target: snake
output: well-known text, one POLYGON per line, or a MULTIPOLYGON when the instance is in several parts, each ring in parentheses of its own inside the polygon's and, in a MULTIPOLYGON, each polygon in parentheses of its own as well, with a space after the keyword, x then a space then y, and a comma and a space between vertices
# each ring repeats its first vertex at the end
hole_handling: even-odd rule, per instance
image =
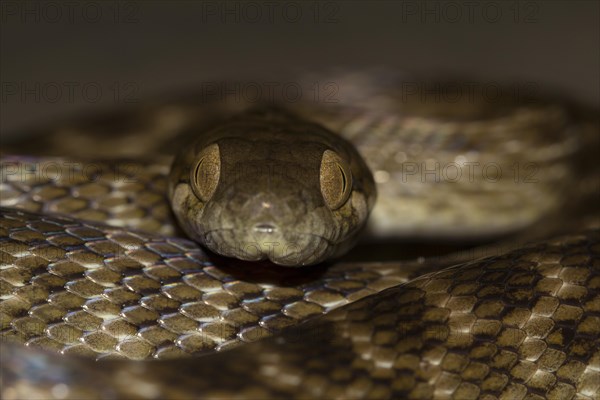
POLYGON ((209 102, 199 92, 145 103, 111 113, 63 122, 2 146, 1 158, 0 275, 1 393, 3 399, 126 399, 391 398, 432 399, 600 399, 600 235, 598 214, 598 112, 556 96, 454 97, 456 86, 424 80, 416 95, 413 81, 393 74, 363 71, 334 75, 336 99, 332 102, 282 99, 259 104, 228 97, 209 102))

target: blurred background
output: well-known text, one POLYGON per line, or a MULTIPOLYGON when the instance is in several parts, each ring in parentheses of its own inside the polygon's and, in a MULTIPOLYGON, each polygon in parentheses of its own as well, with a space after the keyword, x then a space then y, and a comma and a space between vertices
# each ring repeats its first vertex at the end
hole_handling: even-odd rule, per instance
POLYGON ((1 129, 3 140, 55 121, 107 109, 127 107, 137 102, 222 79, 283 76, 289 71, 309 71, 330 66, 370 67, 381 66, 428 74, 455 74, 485 81, 524 81, 555 89, 597 109, 600 104, 600 3, 596 1, 431 1, 204 1, 7 1, 0 3, 1 129))

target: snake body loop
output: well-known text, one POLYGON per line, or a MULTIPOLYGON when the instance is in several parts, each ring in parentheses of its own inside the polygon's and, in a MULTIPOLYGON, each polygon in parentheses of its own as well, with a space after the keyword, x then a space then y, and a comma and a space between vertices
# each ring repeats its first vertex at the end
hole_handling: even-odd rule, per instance
POLYGON ((0 167, 0 310, 2 397, 6 399, 37 398, 321 398, 600 399, 600 236, 596 198, 598 170, 589 153, 597 141, 598 118, 583 117, 559 102, 407 102, 389 81, 339 77, 340 104, 282 104, 282 110, 236 114, 243 107, 200 105, 188 100, 128 113, 124 117, 66 127, 40 138, 41 152, 31 143, 3 151, 0 167), (461 251, 437 257, 436 246, 412 249, 420 258, 410 260, 407 239, 454 244, 480 239, 490 247, 458 247, 461 251), (352 256, 322 263, 326 258, 343 254, 357 239, 372 207, 366 241, 358 245, 369 261, 358 261, 352 256), (396 261, 382 262, 383 253, 370 253, 369 241, 393 240, 390 251, 396 261), (113 133, 113 141, 99 141, 93 132, 113 133), (251 260, 267 259, 296 269, 251 260), (153 151, 139 144, 154 143, 153 151))

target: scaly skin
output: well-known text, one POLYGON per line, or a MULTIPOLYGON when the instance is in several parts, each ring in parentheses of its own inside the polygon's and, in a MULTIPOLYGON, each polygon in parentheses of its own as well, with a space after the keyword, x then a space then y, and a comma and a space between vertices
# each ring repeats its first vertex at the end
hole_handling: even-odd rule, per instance
MULTIPOLYGON (((425 252, 420 260, 381 263, 376 253, 369 262, 340 261, 292 269, 216 256, 182 236, 169 205, 168 190, 190 176, 189 158, 179 158, 169 170, 179 144, 209 130, 217 118, 224 127, 240 105, 216 107, 213 114, 191 101, 160 106, 110 120, 61 130, 40 140, 42 157, 2 156, 1 169, 0 261, 2 352, 2 398, 345 398, 556 398, 598 399, 600 376, 600 235, 598 231, 597 170, 592 158, 598 125, 596 119, 580 120, 559 103, 432 104, 403 102, 387 85, 362 86, 340 80, 340 89, 349 88, 339 105, 304 104, 286 105, 297 117, 316 122, 351 141, 374 173, 379 198, 370 222, 371 236, 465 240, 480 235, 489 239, 508 234, 506 242, 438 258, 425 252), (495 164, 505 173, 492 181, 481 173, 452 180, 406 168, 440 168, 438 174, 451 163, 462 166, 495 164), (113 140, 80 134, 93 131, 113 133, 113 140), (530 170, 518 168, 534 164, 534 181, 523 181, 530 170), (536 244, 525 244, 530 238, 543 238, 536 244)), ((357 193, 367 205, 373 200, 368 177, 357 154, 342 141, 338 152, 349 152, 357 193)), ((294 214, 288 222, 328 230, 326 219, 304 220, 294 214)), ((17 151, 12 154, 36 154, 31 142, 17 151)), ((282 122, 289 131, 314 124, 282 122)), ((346 231, 351 242, 362 220, 346 231)), ((314 157, 305 149, 304 158, 321 160, 322 147, 314 157)), ((314 175, 301 184, 318 188, 314 175)), ((216 196, 220 206, 227 208, 226 196, 216 196)), ((267 188, 258 185, 259 197, 267 188)), ((239 122, 242 133, 248 124, 239 122)))
POLYGON ((5 338, 27 343, 29 348, 2 343, 2 398, 9 399, 40 397, 49 398, 281 398, 523 398, 527 395, 557 399, 570 398, 597 399, 600 374, 600 232, 592 231, 558 238, 479 261, 467 263, 412 279, 444 263, 339 264, 328 269, 316 269, 293 277, 265 271, 258 277, 224 261, 210 262, 202 249, 187 240, 135 234, 118 228, 87 227, 79 221, 5 210, 0 221, 3 232, 3 333, 5 338), (229 348, 237 341, 258 341, 204 357, 186 357, 229 348), (141 359, 152 356, 159 359, 178 358, 154 362, 110 360, 115 357, 141 359), (102 357, 101 363, 74 355, 102 357), (39 345, 63 355, 39 351, 39 345), (310 318, 312 323, 293 327, 310 318), (287 328, 283 335, 268 337, 287 328))

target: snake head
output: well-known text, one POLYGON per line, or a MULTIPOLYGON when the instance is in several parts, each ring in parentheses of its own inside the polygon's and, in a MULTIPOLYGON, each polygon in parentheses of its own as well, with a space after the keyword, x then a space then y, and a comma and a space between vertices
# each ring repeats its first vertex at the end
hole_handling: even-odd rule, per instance
POLYGON ((216 253, 248 261, 269 260, 276 264, 287 266, 312 265, 343 254, 354 245, 374 204, 376 193, 372 175, 365 163, 351 144, 323 127, 287 116, 249 114, 208 131, 199 133, 194 143, 179 154, 173 164, 169 181, 169 195, 173 210, 183 230, 192 238, 216 253))

